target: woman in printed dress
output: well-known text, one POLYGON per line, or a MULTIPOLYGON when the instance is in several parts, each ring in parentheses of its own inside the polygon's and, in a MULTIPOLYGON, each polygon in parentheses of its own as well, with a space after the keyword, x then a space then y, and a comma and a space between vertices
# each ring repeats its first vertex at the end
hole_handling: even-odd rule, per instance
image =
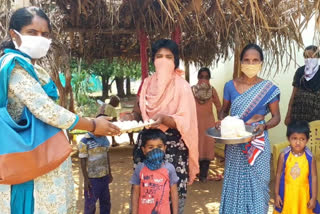
MULTIPOLYGON (((213 113, 213 104, 216 106, 217 115, 221 108, 221 103, 217 93, 214 87, 210 85, 209 81, 211 77, 210 69, 203 67, 198 72, 198 83, 191 87, 196 101, 197 114, 198 124, 199 150, 199 162, 200 168, 199 179, 202 183, 207 181, 208 172, 210 164, 210 161, 214 159, 214 139, 206 135, 206 130, 211 127, 213 127, 215 123, 215 119, 213 113)), ((221 180, 222 175, 218 175, 213 179, 217 180, 221 180)))
MULTIPOLYGON (((137 120, 143 119, 145 121, 151 118, 157 122, 151 128, 158 128, 165 132, 167 136, 166 148, 166 160, 173 164, 179 178, 178 186, 179 200, 179 214, 183 213, 187 191, 187 183, 193 182, 199 170, 198 161, 198 134, 195 101, 189 84, 180 76, 181 72, 177 69, 179 65, 179 53, 178 46, 173 40, 162 39, 155 42, 152 46, 152 58, 155 68, 155 73, 144 81, 138 101, 133 113, 133 118, 137 120)), ((134 164, 142 162, 144 157, 140 147, 141 143, 140 135, 138 138, 134 152, 134 164)))
MULTIPOLYGON (((12 14, 9 25, 9 29, 10 39, 1 44, 0 49, 2 56, 0 60, 2 61, 0 73, 6 72, 11 75, 3 78, 8 78, 8 86, 1 81, 0 86, 8 89, 8 97, 7 110, 12 118, 17 124, 22 117, 22 113, 26 107, 32 115, 47 124, 62 129, 80 129, 90 131, 100 135, 114 135, 119 134, 119 128, 111 124, 106 117, 100 117, 96 119, 90 120, 80 117, 56 104, 52 98, 57 98, 57 93, 56 88, 47 72, 36 64, 37 59, 45 56, 50 46, 50 35, 51 29, 49 20, 45 13, 40 9, 35 7, 20 8, 12 14), (51 88, 49 92, 45 86, 50 84, 51 88)), ((0 185, 0 205, 1 213, 6 214, 14 213, 29 214, 35 213, 66 214, 75 213, 75 206, 71 161, 70 157, 55 169, 49 172, 24 183, 13 185, 0 185)), ((11 143, 3 141, 3 143, 11 143)))
POLYGON ((226 145, 225 152, 225 170, 223 187, 220 208, 220 214, 263 214, 268 212, 270 169, 270 160, 271 156, 269 139, 267 130, 276 126, 280 122, 279 101, 280 92, 278 87, 271 82, 263 79, 257 76, 261 70, 263 62, 263 53, 261 48, 255 44, 248 44, 242 51, 240 56, 241 64, 241 76, 226 83, 224 90, 224 96, 222 109, 219 114, 219 120, 221 120, 230 113, 231 116, 237 116, 247 124, 254 126, 259 133, 257 139, 245 144, 230 145, 226 145), (271 111, 271 119, 266 122, 264 117, 271 111))

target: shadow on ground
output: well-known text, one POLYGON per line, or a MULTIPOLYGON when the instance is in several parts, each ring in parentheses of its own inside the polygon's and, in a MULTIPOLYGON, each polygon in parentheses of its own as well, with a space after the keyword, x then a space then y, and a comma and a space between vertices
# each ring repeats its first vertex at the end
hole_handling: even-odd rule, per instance
MULTIPOLYGON (((133 172, 132 165, 132 152, 133 146, 124 143, 117 147, 110 148, 110 158, 113 177, 114 178, 112 184, 110 184, 112 209, 111 214, 128 214, 129 212, 130 192, 131 186, 129 182, 133 172)), ((219 214, 220 197, 222 189, 223 180, 221 181, 208 181, 205 183, 200 183, 199 181, 195 181, 188 189, 188 194, 187 203, 185 209, 185 214, 219 214)), ((84 204, 83 189, 83 180, 80 168, 79 160, 77 157, 77 153, 75 152, 72 159, 73 161, 73 172, 75 183, 77 210, 79 214, 83 213, 84 204)), ((211 162, 209 174, 212 176, 223 172, 223 167, 224 163, 222 158, 218 158, 211 162)), ((271 175, 272 180, 270 185, 271 193, 271 198, 273 198, 273 172, 271 175)), ((271 199, 270 204, 269 213, 272 213, 272 209, 273 199, 271 199)), ((98 208, 96 213, 100 213, 98 208)))

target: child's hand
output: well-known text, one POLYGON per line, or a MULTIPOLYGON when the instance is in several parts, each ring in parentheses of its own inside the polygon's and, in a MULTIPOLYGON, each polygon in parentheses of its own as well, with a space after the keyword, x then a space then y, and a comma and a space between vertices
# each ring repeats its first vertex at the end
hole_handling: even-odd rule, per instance
POLYGON ((308 209, 314 209, 316 206, 316 199, 315 198, 311 198, 307 205, 308 207, 308 209))
POLYGON ((84 182, 84 191, 87 192, 89 197, 91 197, 91 194, 92 186, 89 180, 85 179, 84 182))
POLYGON ((283 205, 283 203, 280 196, 281 195, 277 195, 275 198, 275 205, 277 208, 281 208, 283 205))
POLYGON ((120 121, 127 121, 134 120, 134 118, 133 113, 127 112, 125 113, 120 114, 120 121))
POLYGON ((109 184, 113 182, 113 177, 111 173, 109 176, 109 184))

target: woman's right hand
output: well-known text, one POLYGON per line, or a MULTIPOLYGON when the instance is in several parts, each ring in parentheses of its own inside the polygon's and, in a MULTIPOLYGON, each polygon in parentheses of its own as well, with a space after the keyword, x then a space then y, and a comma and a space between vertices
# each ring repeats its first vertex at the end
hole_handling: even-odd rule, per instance
POLYGON ((221 121, 219 120, 220 121, 215 122, 215 128, 218 130, 220 130, 221 126, 221 121))
POLYGON ((94 120, 96 124, 96 128, 94 132, 95 135, 99 135, 104 136, 108 135, 109 136, 119 135, 120 133, 120 128, 110 122, 109 120, 113 119, 112 118, 103 116, 101 116, 95 119, 94 120))

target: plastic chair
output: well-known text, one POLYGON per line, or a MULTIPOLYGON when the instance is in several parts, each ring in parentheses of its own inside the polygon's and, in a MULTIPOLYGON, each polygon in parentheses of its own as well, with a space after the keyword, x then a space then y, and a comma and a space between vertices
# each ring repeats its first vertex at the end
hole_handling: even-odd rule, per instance
POLYGON ((320 155, 320 120, 316 120, 318 121, 313 121, 309 123, 310 127, 310 138, 307 145, 308 147, 316 157, 320 155))

